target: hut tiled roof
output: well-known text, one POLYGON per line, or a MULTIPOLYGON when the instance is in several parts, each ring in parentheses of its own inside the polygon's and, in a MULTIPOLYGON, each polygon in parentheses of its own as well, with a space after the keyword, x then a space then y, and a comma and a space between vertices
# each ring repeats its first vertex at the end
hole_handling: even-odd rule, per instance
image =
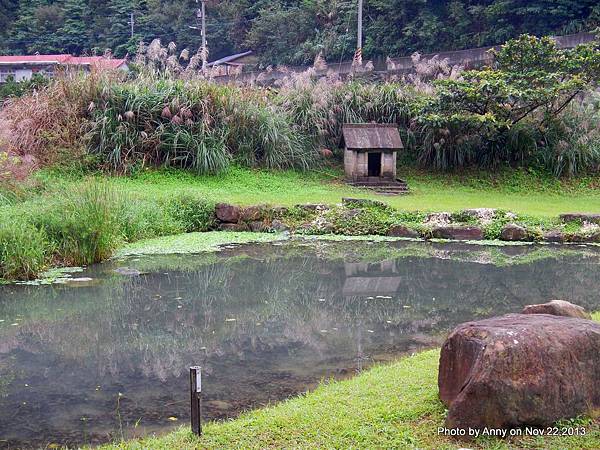
POLYGON ((343 124, 343 132, 342 145, 344 145, 350 150, 362 150, 377 149, 398 150, 404 148, 396 125, 392 124, 343 124))
POLYGON ((223 64, 234 63, 236 60, 252 54, 254 52, 250 51, 245 52, 232 55, 207 63, 207 67, 217 66, 223 64))

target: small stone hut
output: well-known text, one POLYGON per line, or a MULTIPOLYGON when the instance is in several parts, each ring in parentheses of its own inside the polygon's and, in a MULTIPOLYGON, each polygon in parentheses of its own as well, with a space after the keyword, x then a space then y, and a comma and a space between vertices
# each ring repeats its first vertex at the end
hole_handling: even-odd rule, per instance
POLYGON ((344 149, 344 164, 346 180, 353 182, 396 182, 396 171, 397 151, 404 148, 396 125, 392 124, 343 124, 343 130, 342 145, 344 149))

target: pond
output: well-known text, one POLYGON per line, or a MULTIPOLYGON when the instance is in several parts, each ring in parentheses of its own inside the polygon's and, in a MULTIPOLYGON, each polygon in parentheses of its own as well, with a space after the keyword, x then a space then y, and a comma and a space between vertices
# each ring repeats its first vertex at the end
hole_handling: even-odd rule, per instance
POLYGON ((463 321, 518 311, 525 305, 557 298, 568 299, 590 310, 599 310, 600 249, 591 247, 537 246, 492 247, 455 244, 408 242, 372 242, 292 241, 287 243, 233 246, 212 254, 134 257, 92 266, 73 276, 81 280, 49 285, 8 285, 0 287, 0 448, 93 444, 165 431, 189 423, 188 368, 193 365, 203 366, 204 419, 233 418, 242 411, 281 400, 315 387, 322 379, 351 377, 368 366, 440 344, 448 331, 463 321))

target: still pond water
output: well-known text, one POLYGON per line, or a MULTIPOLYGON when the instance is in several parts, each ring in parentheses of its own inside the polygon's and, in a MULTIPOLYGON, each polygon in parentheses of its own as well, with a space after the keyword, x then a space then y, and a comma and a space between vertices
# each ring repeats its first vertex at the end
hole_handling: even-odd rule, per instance
POLYGON ((447 332, 460 322, 520 310, 523 305, 555 298, 569 299, 591 310, 599 309, 600 249, 591 247, 495 247, 407 242, 301 242, 272 245, 247 245, 212 254, 129 258, 93 266, 71 276, 92 280, 39 286, 13 285, 0 287, 0 448, 33 448, 46 446, 92 444, 165 431, 189 421, 188 367, 202 365, 205 419, 223 419, 315 387, 321 378, 348 378, 374 363, 390 361, 401 355, 440 344, 447 332))

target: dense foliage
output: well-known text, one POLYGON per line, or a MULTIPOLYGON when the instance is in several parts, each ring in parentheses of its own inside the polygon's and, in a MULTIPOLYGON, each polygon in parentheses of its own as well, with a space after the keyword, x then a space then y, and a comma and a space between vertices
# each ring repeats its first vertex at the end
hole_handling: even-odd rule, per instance
POLYGON ((305 136, 296 132, 288 115, 274 109, 260 91, 244 91, 208 83, 185 83, 166 79, 152 80, 141 79, 135 82, 114 84, 97 99, 91 111, 90 152, 101 156, 102 160, 116 170, 127 169, 133 164, 141 162, 157 165, 162 164, 194 169, 197 173, 216 173, 226 168, 233 160, 245 165, 272 168, 308 168, 316 156, 316 150, 309 145, 305 136))
POLYGON ((559 50, 552 39, 524 36, 506 43, 497 53, 494 67, 451 74, 446 78, 417 83, 395 82, 372 84, 314 77, 314 70, 292 75, 276 88, 223 86, 173 70, 169 64, 169 52, 156 43, 148 49, 150 66, 143 66, 137 78, 124 80, 122 74, 95 74, 86 77, 72 74, 31 95, 8 101, 3 114, 13 122, 9 144, 17 154, 30 154, 41 162, 54 163, 63 155, 88 158, 89 163, 120 172, 127 172, 143 166, 173 166, 193 169, 199 173, 218 173, 234 162, 251 167, 284 168, 307 168, 319 162, 319 154, 330 154, 325 149, 337 150, 343 123, 362 122, 397 123, 402 133, 408 158, 427 168, 450 170, 472 167, 492 168, 504 165, 549 169, 559 176, 599 170, 600 166, 600 132, 597 125, 600 115, 594 90, 600 79, 600 44, 594 42, 569 50, 559 50))
POLYGON ((600 161, 598 134, 588 122, 599 123, 598 111, 588 104, 584 93, 596 85, 600 79, 600 50, 597 43, 565 51, 558 50, 550 38, 539 39, 524 35, 518 39, 510 41, 497 52, 495 67, 465 72, 460 79, 438 80, 436 95, 430 98, 418 120, 422 128, 424 145, 423 151, 418 157, 423 164, 441 169, 461 167, 474 164, 485 167, 492 167, 502 163, 549 166, 557 175, 566 174, 572 175, 585 168, 597 168, 600 161))
POLYGON ((10 78, 5 82, 0 85, 0 102, 8 98, 15 97, 19 97, 48 84, 48 79, 43 77, 36 73, 31 80, 22 81, 16 82, 14 78, 10 78))
MULTIPOLYGON (((431 2, 408 0, 370 0, 365 2, 364 53, 368 58, 404 55, 417 51, 437 51, 497 44, 523 33, 539 35, 562 34, 592 29, 600 24, 600 5, 594 0, 456 0, 431 2)), ((164 42, 173 41, 195 53, 199 46, 201 34, 188 28, 196 22, 195 0, 178 0, 170 2, 159 0, 0 0, 0 51, 12 53, 103 53, 109 48, 117 56, 134 53, 138 42, 159 38, 164 42), (132 38, 129 21, 131 12, 134 16, 134 33, 132 38)), ((264 64, 299 63, 311 62, 320 51, 329 60, 351 57, 356 39, 356 0, 213 0, 208 2, 208 30, 209 46, 212 60, 239 51, 254 49, 264 64)))

